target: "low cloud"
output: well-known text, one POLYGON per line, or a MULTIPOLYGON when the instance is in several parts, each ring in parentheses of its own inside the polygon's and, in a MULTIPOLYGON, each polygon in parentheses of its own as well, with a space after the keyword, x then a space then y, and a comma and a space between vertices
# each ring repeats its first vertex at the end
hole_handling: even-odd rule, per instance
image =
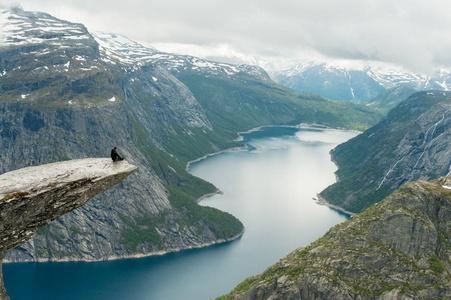
POLYGON ((104 31, 118 33, 148 44, 184 44, 210 48, 220 45, 226 44, 235 51, 258 55, 270 55, 280 58, 293 58, 297 55, 306 52, 337 59, 348 59, 371 60, 399 64, 406 68, 416 71, 426 71, 441 67, 450 69, 451 40, 448 36, 451 28, 451 18, 446 14, 451 8, 451 2, 440 0, 432 0, 427 2, 416 0, 403 1, 319 0, 239 0, 220 1, 216 0, 195 0, 189 1, 157 0, 150 2, 134 0, 125 1, 111 0, 69 0, 65 1, 53 0, 22 0, 22 6, 27 10, 42 10, 66 20, 83 23, 92 31, 104 31))
POLYGON ((7 9, 14 8, 16 7, 21 8, 19 1, 15 0, 2 0, 2 2, 0 4, 0 9, 7 9))

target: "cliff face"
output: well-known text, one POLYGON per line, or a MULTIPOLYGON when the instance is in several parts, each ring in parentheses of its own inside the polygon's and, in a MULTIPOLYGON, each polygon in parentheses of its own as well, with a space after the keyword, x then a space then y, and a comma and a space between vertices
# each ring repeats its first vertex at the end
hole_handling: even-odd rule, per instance
MULTIPOLYGON (((57 218, 83 205, 91 198, 117 184, 134 171, 136 167, 125 161, 115 162, 108 158, 75 160, 20 169, 0 175, 0 254, 9 251, 19 246, 34 236, 38 230, 57 218)), ((3 276, 1 272, 0 279, 0 299, 8 299, 3 283, 3 276)))
POLYGON ((220 299, 443 299, 451 298, 451 178, 445 177, 431 182, 421 181, 407 184, 381 202, 347 221, 334 227, 321 238, 310 245, 294 251, 261 274, 251 277, 239 285, 231 294, 224 296, 220 299))
POLYGON ((210 148, 195 147, 197 141, 212 134, 212 127, 204 111, 188 89, 163 67, 109 57, 83 25, 59 20, 45 13, 35 13, 14 9, 2 13, 5 42, 0 47, 0 150, 0 173, 28 166, 70 159, 108 156, 112 146, 118 146, 120 154, 126 157, 128 161, 140 167, 128 182, 97 197, 81 209, 60 218, 40 231, 36 237, 6 255, 5 261, 79 260, 99 260, 180 250, 214 243, 231 238, 242 232, 242 224, 230 215, 211 209, 198 207, 194 200, 207 193, 216 191, 214 186, 186 174, 185 165, 187 160, 202 156, 211 150, 217 140, 213 139, 210 148), (188 153, 184 158, 174 151, 179 148, 188 153))
POLYGON ((352 212, 360 212, 375 203, 381 200, 407 182, 421 179, 428 180, 448 175, 450 171, 451 161, 451 93, 432 91, 414 94, 391 111, 384 120, 353 139, 336 147, 331 153, 338 167, 337 174, 339 181, 321 192, 321 196, 331 203, 352 212))

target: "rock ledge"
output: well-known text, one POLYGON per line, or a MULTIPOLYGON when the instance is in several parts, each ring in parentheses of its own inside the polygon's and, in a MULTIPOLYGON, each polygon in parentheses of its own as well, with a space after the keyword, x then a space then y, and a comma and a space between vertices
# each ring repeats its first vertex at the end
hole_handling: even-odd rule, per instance
MULTIPOLYGON (((89 158, 55 163, 21 169, 0 175, 0 253, 12 250, 34 236, 38 230, 60 216, 85 204, 89 199, 115 185, 132 173, 137 167, 125 161, 115 162, 108 158, 89 158)), ((9 299, 3 286, 2 276, 0 274, 0 299, 9 299)))

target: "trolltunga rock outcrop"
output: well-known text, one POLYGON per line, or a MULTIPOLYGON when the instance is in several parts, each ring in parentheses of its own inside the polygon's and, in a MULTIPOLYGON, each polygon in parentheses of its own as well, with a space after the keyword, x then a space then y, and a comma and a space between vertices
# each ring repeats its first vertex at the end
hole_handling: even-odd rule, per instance
MULTIPOLYGON (((137 167, 125 161, 113 162, 107 158, 91 158, 87 159, 74 160, 20 169, 0 175, 0 254, 12 250, 34 236, 38 230, 60 216, 83 205, 91 198, 117 184, 134 171, 137 167)), ((9 299, 3 284, 3 277, 0 273, 0 299, 9 299)))

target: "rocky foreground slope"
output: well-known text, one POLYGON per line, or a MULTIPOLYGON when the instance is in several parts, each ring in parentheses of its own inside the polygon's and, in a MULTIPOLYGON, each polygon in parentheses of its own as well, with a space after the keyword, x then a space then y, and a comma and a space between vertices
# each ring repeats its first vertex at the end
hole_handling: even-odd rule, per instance
POLYGON ((335 299, 451 299, 451 177, 443 177, 430 182, 420 181, 407 184, 381 202, 371 207, 363 213, 353 216, 350 220, 336 226, 322 237, 310 245, 294 251, 261 274, 249 278, 227 295, 218 299, 335 299))
POLYGON ((9 251, 19 246, 34 236, 38 230, 57 218, 83 205, 90 199, 120 182, 133 172, 137 167, 125 161, 115 162, 108 158, 74 160, 20 169, 0 175, 0 299, 9 299, 4 288, 1 266, 1 259, 2 253, 9 251))

